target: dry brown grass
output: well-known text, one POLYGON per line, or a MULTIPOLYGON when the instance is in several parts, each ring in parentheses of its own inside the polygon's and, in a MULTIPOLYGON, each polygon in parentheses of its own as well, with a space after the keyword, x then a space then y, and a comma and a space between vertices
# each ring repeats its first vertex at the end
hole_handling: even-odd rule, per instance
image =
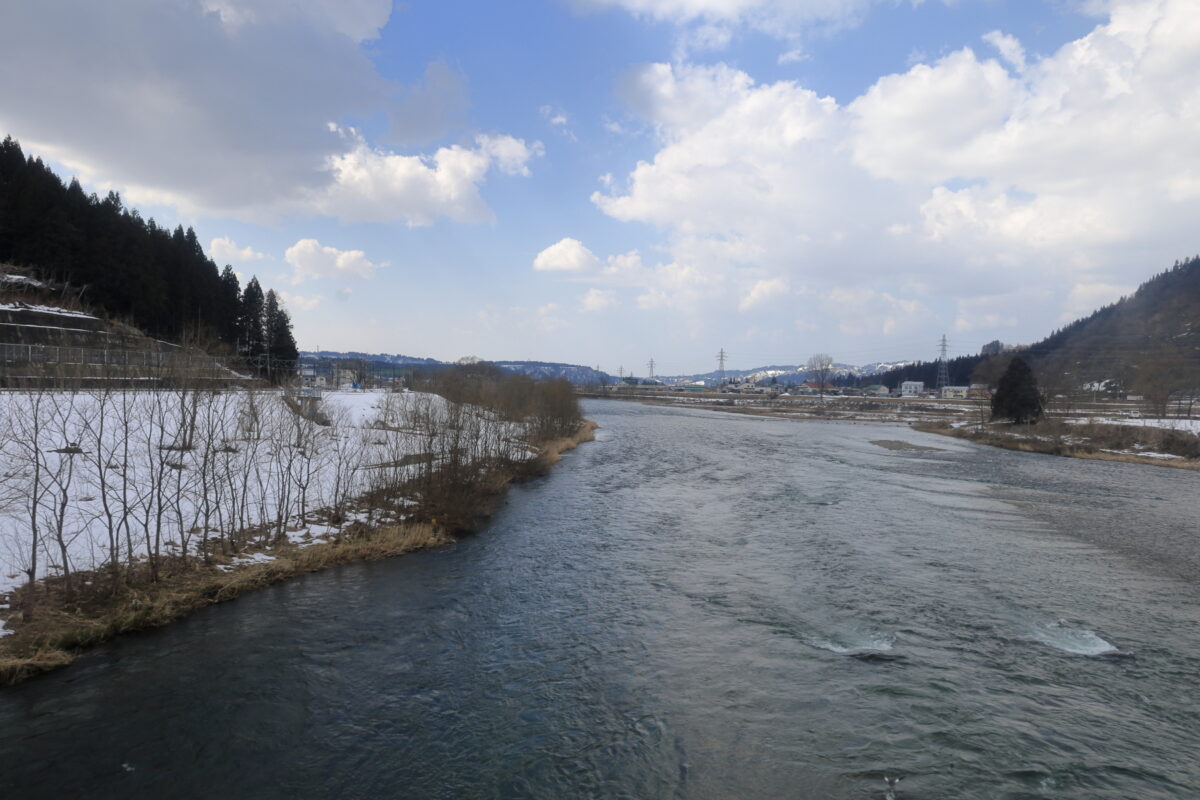
POLYGON ((41 673, 71 663, 80 651, 128 631, 160 626, 210 604, 228 601, 248 592, 298 575, 353 561, 376 560, 449 543, 453 540, 443 531, 425 523, 372 527, 353 525, 336 541, 301 548, 289 543, 267 551, 275 560, 242 566, 226 572, 215 567, 199 568, 170 576, 159 583, 146 585, 118 594, 69 603, 43 601, 33 622, 22 624, 15 617, 9 622, 16 632, 0 641, 0 686, 17 683, 41 673))
POLYGON ((1200 461, 1191 456, 1193 444, 1178 432, 1110 425, 1068 425, 1052 419, 1030 426, 990 426, 983 428, 953 428, 947 425, 917 425, 918 430, 965 439, 977 443, 1022 452, 1037 453, 1087 459, 1140 464, 1181 469, 1200 470, 1200 461), (1109 452, 1115 450, 1125 450, 1139 446, 1151 451, 1178 454, 1180 458, 1162 459, 1138 454, 1134 452, 1109 452))
POLYGON ((563 453, 574 449, 582 443, 593 441, 595 437, 594 431, 599 427, 598 423, 585 419, 575 434, 571 436, 552 440, 542 445, 540 454, 535 460, 539 465, 539 471, 543 472, 548 468, 560 461, 563 453))

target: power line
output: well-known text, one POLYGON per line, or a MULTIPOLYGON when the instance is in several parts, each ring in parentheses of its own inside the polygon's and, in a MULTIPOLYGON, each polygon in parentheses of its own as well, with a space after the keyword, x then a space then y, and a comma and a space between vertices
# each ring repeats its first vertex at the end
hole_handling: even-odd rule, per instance
POLYGON ((723 348, 721 348, 717 355, 720 383, 724 385, 725 379, 725 367, 727 355, 723 348))
POLYGON ((653 356, 647 363, 649 374, 649 379, 653 381, 654 377, 655 362, 653 356))

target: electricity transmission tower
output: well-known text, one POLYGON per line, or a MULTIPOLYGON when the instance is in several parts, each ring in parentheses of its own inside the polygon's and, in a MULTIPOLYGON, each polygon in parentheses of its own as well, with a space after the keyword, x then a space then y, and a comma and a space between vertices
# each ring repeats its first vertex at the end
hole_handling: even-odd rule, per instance
POLYGON ((949 384, 947 355, 948 353, 948 344, 946 336, 943 333, 939 345, 939 355, 936 388, 940 396, 942 388, 949 384))
POLYGON ((649 374, 649 379, 652 380, 654 379, 654 374, 655 362, 652 357, 647 363, 649 374))
POLYGON ((720 384, 725 384, 725 367, 727 355, 722 347, 716 357, 718 361, 720 384))

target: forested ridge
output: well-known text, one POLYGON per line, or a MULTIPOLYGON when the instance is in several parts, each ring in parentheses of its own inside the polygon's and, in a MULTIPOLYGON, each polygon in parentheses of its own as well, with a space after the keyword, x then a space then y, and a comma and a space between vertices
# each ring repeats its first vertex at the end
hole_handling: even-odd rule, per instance
POLYGON ((266 374, 278 372, 268 364, 294 361, 297 355, 289 315, 273 290, 265 293, 253 277, 243 289, 229 264, 222 270, 206 255, 192 227, 170 230, 124 206, 118 193, 110 192, 103 198, 85 192, 76 178, 66 183, 38 157, 27 155, 10 135, 0 145, 0 262, 27 268, 42 278, 76 288, 84 306, 109 318, 128 322, 150 336, 176 342, 188 340, 238 353, 266 374))
MULTIPOLYGON (((1116 386, 1150 391, 1152 387, 1165 386, 1170 391, 1194 388, 1200 381, 1200 255, 1180 261, 1141 284, 1135 292, 1062 327, 1036 343, 1018 349, 1042 380, 1059 387, 1107 380, 1116 386)), ((937 361, 920 362, 856 380, 860 383, 881 382, 892 387, 905 380, 922 380, 931 386, 936 382, 937 361)), ((966 355, 948 360, 950 384, 965 384, 979 377, 974 370, 987 360, 983 355, 966 355)))

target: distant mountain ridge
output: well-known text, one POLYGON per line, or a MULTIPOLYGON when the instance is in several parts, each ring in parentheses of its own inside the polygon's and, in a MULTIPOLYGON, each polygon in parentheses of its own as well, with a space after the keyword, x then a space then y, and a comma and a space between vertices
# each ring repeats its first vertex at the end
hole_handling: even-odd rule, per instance
MULTIPOLYGON (((658 380, 671 385, 701 384, 711 387, 719 385, 723 379, 756 384, 768 383, 774 378, 777 384, 789 385, 802 383, 812 377, 805 365, 768 365, 747 369, 726 369, 723 373, 716 371, 688 375, 658 376, 658 380)), ((915 363, 911 361, 875 362, 860 366, 842 363, 833 363, 831 371, 831 379, 847 380, 865 378, 915 363)))
MULTIPOLYGON (((511 373, 525 375, 540 380, 564 379, 578 386, 610 385, 619 382, 617 377, 596 368, 571 363, 517 360, 481 361, 477 363, 489 364, 511 373)), ((452 366, 456 363, 429 358, 397 354, 321 350, 300 352, 301 360, 362 360, 378 364, 419 367, 424 366, 435 368, 452 366)), ((798 365, 767 365, 744 370, 726 369, 724 379, 742 382, 767 383, 773 376, 781 385, 798 384, 809 378, 806 367, 798 365)), ((915 362, 877 362, 861 366, 837 363, 833 365, 832 377, 849 379, 866 377, 915 362)), ((656 382, 668 385, 701 384, 708 387, 717 387, 723 378, 720 372, 713 371, 688 375, 656 376, 656 382)))
MULTIPOLYGON (((575 385, 611 384, 617 382, 615 377, 587 366, 555 362, 525 361, 488 361, 480 360, 472 363, 488 364, 514 374, 526 375, 538 380, 565 379, 575 385)), ((431 358, 385 353, 372 354, 355 351, 344 352, 323 350, 319 351, 301 351, 300 356, 302 361, 323 359, 334 360, 361 360, 377 364, 418 367, 443 368, 454 366, 457 362, 446 362, 431 358)))
POLYGON ((356 351, 333 351, 321 350, 319 351, 301 351, 299 355, 301 360, 328 359, 338 360, 357 359, 383 363, 404 365, 413 364, 423 364, 437 365, 449 363, 430 358, 415 357, 399 354, 386 354, 382 353, 374 354, 356 351))

